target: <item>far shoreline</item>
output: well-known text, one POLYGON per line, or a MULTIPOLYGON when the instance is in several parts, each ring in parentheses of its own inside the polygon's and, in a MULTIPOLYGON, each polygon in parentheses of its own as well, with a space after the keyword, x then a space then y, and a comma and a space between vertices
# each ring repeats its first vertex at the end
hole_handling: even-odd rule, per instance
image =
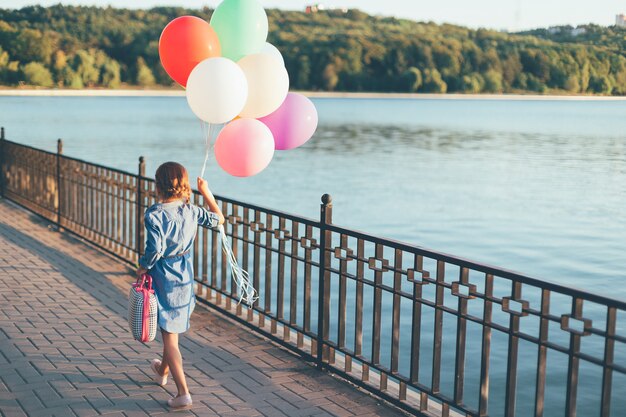
MULTIPOLYGON (((456 93, 446 94, 412 93, 385 93, 323 92, 295 91, 310 98, 325 99, 412 99, 437 100, 504 100, 527 101, 626 101, 626 96, 561 95, 519 94, 460 94, 456 93)), ((161 89, 83 89, 79 90, 65 89, 6 89, 0 88, 0 97, 185 97, 185 90, 161 89)))

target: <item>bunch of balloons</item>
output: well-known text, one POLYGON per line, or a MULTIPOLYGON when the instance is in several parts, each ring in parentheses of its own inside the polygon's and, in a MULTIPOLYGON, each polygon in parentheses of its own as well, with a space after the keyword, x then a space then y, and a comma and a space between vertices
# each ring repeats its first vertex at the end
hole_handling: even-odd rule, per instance
POLYGON ((282 55, 277 48, 266 42, 268 31, 268 20, 264 8, 255 0, 224 0, 215 10, 209 23, 198 17, 184 16, 174 19, 163 30, 159 43, 159 53, 163 67, 173 80, 185 87, 188 104, 195 115, 210 126, 226 124, 217 137, 215 143, 215 154, 218 164, 229 174, 240 177, 256 175, 268 166, 276 150, 286 150, 296 148, 310 139, 317 128, 318 118, 316 109, 312 102, 301 94, 289 93, 289 78, 282 55))

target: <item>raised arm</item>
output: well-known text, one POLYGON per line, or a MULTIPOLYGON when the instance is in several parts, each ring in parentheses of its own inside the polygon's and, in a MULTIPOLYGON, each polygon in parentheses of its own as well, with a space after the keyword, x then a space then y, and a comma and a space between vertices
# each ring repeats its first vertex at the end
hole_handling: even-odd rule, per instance
POLYGON ((198 176, 197 180, 198 190, 202 195, 210 211, 218 216, 219 220, 218 224, 220 225, 224 223, 225 219, 222 212, 217 203, 213 195, 208 186, 207 181, 198 176))

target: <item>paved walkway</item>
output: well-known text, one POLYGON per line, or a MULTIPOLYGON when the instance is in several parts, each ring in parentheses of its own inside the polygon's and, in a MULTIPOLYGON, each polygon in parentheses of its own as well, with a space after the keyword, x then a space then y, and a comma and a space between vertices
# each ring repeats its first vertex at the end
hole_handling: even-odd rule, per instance
MULTIPOLYGON (((173 381, 164 389, 151 382, 148 372, 150 359, 160 354, 161 342, 144 345, 131 339, 126 323, 127 293, 132 278, 127 267, 67 234, 53 232, 37 217, 0 199, 0 414, 7 417, 28 416, 142 416, 168 413, 165 404, 175 390, 173 381)), ((401 415, 347 384, 332 378, 264 339, 199 305, 192 317, 192 330, 180 340, 195 409, 176 415, 221 416, 397 416, 401 415)))

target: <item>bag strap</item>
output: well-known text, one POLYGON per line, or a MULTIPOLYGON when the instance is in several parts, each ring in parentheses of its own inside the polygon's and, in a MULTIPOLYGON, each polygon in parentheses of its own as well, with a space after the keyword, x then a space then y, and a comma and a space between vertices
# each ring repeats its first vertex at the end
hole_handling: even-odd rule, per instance
POLYGON ((144 283, 146 284, 146 288, 149 290, 152 290, 152 277, 148 274, 144 274, 144 283))
MULTIPOLYGON (((142 322, 142 331, 141 342, 149 342, 150 319, 149 321, 150 309, 150 296, 149 296, 151 287, 146 289, 147 290, 142 291, 143 297, 142 322)), ((148 275, 144 275, 143 279, 145 280, 147 276, 149 285, 151 286, 151 277, 148 275)))
POLYGON ((137 277, 136 283, 136 287, 143 288, 141 289, 145 288, 148 290, 152 290, 152 277, 148 274, 142 274, 141 276, 137 277))

